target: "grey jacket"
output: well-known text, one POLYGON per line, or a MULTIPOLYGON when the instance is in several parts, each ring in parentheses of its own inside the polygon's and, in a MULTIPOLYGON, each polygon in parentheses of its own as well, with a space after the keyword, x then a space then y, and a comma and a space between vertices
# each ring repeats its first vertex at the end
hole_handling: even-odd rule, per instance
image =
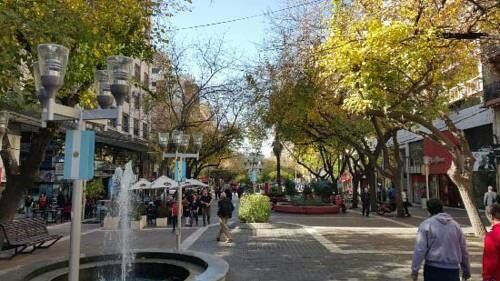
POLYGON ((485 207, 493 205, 493 204, 498 202, 496 202, 497 198, 497 193, 495 192, 489 192, 489 191, 484 194, 483 202, 485 207))
POLYGON ((427 265, 439 268, 452 269, 462 269, 464 278, 470 278, 470 270, 469 255, 467 250, 465 237, 458 223, 453 220, 451 216, 445 213, 440 213, 425 220, 419 227, 413 255, 412 266, 412 275, 417 276, 420 267, 424 259, 427 265))

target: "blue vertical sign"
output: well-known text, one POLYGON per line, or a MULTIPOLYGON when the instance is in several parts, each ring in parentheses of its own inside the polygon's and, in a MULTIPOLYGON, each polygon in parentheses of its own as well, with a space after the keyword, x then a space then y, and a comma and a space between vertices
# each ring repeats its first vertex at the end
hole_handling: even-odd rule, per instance
POLYGON ((257 172, 256 170, 252 170, 251 173, 251 179, 252 183, 256 183, 257 181, 257 172))
POLYGON ((175 172, 175 180, 179 182, 184 181, 186 178, 187 165, 186 161, 182 160, 178 160, 176 163, 175 172))
POLYGON ((64 159, 64 179, 76 179, 89 180, 94 177, 94 164, 95 142, 95 131, 69 130, 66 133, 64 159))

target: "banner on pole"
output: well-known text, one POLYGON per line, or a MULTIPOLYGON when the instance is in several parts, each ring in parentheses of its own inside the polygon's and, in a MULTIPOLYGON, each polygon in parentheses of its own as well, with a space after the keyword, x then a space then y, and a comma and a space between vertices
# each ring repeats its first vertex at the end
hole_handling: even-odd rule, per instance
POLYGON ((94 164, 95 142, 95 131, 69 130, 66 131, 64 165, 64 179, 72 179, 91 180, 94 176, 94 164))
POLYGON ((177 182, 181 182, 185 180, 186 178, 187 165, 186 161, 182 160, 178 160, 176 163, 175 175, 175 179, 177 182))

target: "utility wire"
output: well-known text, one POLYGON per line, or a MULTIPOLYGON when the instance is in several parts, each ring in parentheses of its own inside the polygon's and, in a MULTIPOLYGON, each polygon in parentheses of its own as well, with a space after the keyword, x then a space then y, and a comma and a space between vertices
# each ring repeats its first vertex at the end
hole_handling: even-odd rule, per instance
POLYGON ((172 29, 168 30, 169 31, 177 31, 193 29, 209 27, 219 25, 231 23, 250 19, 264 16, 272 14, 279 13, 284 11, 293 9, 322 2, 327 1, 325 0, 316 0, 304 3, 286 7, 281 9, 275 10, 249 16, 237 18, 216 22, 191 26, 172 29))

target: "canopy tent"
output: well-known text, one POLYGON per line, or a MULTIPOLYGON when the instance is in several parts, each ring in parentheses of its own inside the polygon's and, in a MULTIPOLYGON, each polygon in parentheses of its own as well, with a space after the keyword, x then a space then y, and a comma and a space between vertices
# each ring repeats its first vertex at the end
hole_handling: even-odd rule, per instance
POLYGON ((198 180, 194 179, 188 179, 183 183, 183 187, 199 188, 203 188, 208 187, 208 185, 198 180))
POLYGON ((149 181, 143 178, 141 178, 141 179, 132 185, 131 190, 138 190, 151 189, 151 187, 152 183, 149 181))
POLYGON ((167 189, 165 188, 173 189, 171 188, 175 189, 178 187, 178 183, 174 180, 166 176, 162 176, 153 181, 150 187, 150 189, 167 189))

